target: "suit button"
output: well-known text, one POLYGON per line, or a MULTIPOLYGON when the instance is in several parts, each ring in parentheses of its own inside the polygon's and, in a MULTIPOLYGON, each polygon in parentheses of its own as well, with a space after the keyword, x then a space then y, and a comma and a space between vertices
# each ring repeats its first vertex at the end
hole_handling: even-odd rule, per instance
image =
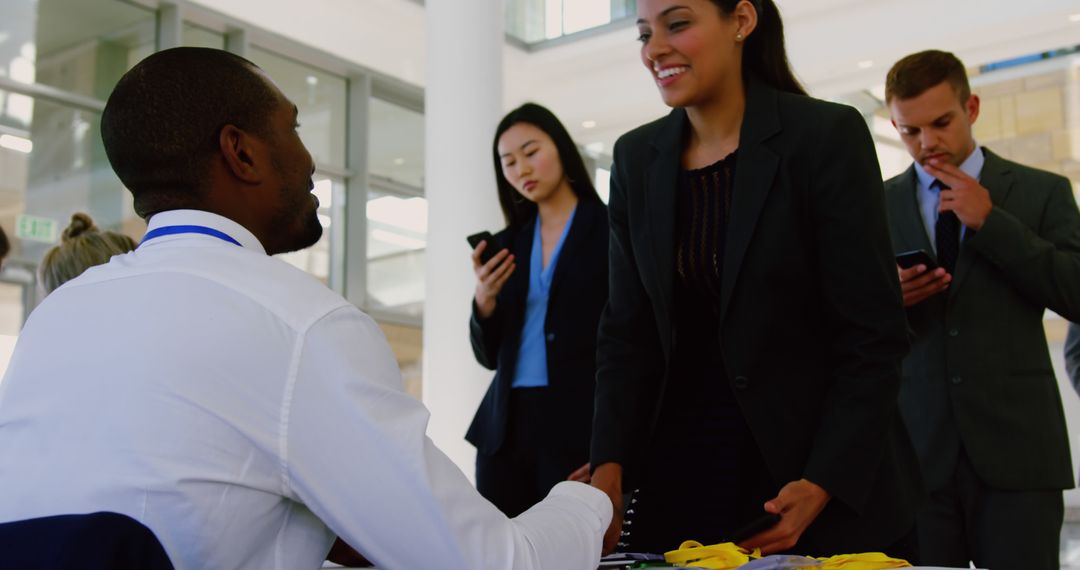
POLYGON ((749 379, 744 376, 736 376, 734 380, 734 387, 738 389, 746 389, 749 384, 749 379))
POLYGON ((950 329, 948 333, 950 337, 955 337, 959 336, 959 330, 957 329, 950 329))
POLYGON ((552 343, 555 339, 555 334, 553 333, 548 333, 546 336, 546 341, 550 343, 551 341, 552 343))
POLYGON ((951 379, 951 383, 955 385, 959 385, 963 383, 963 379, 959 376, 953 376, 951 379))

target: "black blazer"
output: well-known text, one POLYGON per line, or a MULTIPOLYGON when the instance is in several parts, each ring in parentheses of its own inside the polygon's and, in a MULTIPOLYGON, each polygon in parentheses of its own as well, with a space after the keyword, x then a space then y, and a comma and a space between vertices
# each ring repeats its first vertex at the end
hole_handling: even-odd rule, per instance
MULTIPOLYGON (((591 432, 596 364, 596 333, 600 314, 607 298, 608 267, 607 263, 608 225, 606 206, 597 200, 580 200, 553 274, 545 322, 549 390, 560 402, 562 414, 543 427, 555 441, 566 441, 566 451, 586 462, 591 432)), ((507 228, 495 236, 496 243, 507 248, 515 255, 517 267, 497 297, 495 314, 486 319, 479 319, 474 301, 470 327, 470 336, 475 357, 482 366, 497 371, 465 437, 483 454, 495 454, 503 444, 506 429, 509 398, 517 361, 529 283, 530 261, 535 225, 534 219, 520 228, 507 228)))
POLYGON ((0 567, 27 570, 52 570, 64 568, 78 568, 82 570, 173 570, 173 566, 161 544, 150 529, 138 521, 126 515, 110 512, 96 512, 87 514, 58 515, 10 522, 0 524, 0 567))
MULTIPOLYGON (((1067 178, 1007 161, 984 149, 985 161, 979 182, 988 189, 994 207, 981 230, 965 238, 950 289, 906 310, 915 339, 911 353, 904 361, 900 405, 915 444, 928 487, 933 491, 944 485, 954 471, 961 443, 978 475, 993 488, 1015 490, 1053 490, 1073 487, 1074 475, 1063 409, 1042 322, 1045 307, 1069 319, 1080 320, 1080 214, 1067 178)), ((917 205, 914 166, 884 185, 893 244, 897 252, 918 249, 933 251, 917 205)))
MULTIPOLYGON (((824 487, 834 498, 799 542, 834 552, 876 550, 891 544, 911 529, 921 489, 915 457, 897 409, 901 359, 908 348, 898 279, 887 232, 878 162, 865 122, 853 108, 786 93, 752 82, 747 87, 747 106, 740 136, 732 206, 723 259, 720 337, 727 377, 772 477, 779 486, 804 477, 824 487)), ((669 372, 674 343, 672 317, 675 186, 688 126, 687 113, 677 108, 666 117, 625 134, 616 144, 611 181, 610 293, 600 327, 592 465, 618 461, 632 479, 636 451, 652 434, 669 372)))

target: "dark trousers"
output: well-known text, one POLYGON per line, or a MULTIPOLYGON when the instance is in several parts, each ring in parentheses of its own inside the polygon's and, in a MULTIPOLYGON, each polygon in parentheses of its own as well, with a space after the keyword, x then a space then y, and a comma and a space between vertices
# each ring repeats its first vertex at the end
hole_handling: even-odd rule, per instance
POLYGON ((961 450, 956 470, 946 487, 931 492, 929 501, 918 517, 918 535, 923 564, 936 566, 967 567, 971 561, 978 567, 996 570, 1058 570, 1060 539, 1064 511, 1062 491, 1006 491, 989 487, 974 470, 967 455, 961 450))
POLYGON ((517 388, 512 390, 505 442, 494 455, 477 454, 476 463, 476 485, 479 492, 510 518, 516 516, 543 499, 554 485, 567 479, 571 472, 588 462, 588 446, 589 434, 582 434, 581 440, 575 442, 559 441, 551 437, 549 426, 558 421, 558 406, 546 388, 517 388))

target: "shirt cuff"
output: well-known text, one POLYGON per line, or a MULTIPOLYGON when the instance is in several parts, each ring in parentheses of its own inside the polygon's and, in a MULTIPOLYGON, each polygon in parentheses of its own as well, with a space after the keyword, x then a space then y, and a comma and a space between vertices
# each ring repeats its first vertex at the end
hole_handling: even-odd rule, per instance
POLYGON ((555 485, 549 493, 547 497, 566 497, 585 504, 600 518, 601 528, 606 529, 613 517, 613 506, 607 494, 594 487, 583 483, 570 481, 564 481, 555 485))

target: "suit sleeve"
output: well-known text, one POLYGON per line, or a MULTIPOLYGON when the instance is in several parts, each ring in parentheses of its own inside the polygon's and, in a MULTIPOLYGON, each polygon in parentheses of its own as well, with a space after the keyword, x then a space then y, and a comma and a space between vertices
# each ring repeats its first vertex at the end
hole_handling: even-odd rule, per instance
MULTIPOLYGON (((490 370, 495 370, 498 365, 498 357, 502 344, 504 332, 504 323, 506 316, 507 292, 505 284, 502 292, 497 296, 495 312, 487 318, 480 317, 474 297, 471 301, 471 313, 469 325, 470 339, 475 358, 479 364, 490 370)), ((499 244, 499 249, 509 246, 512 235, 508 229, 500 232, 495 236, 495 243, 499 244)))
POLYGON ((502 341, 501 324, 502 320, 501 316, 500 305, 497 300, 495 312, 486 319, 479 316, 475 299, 473 299, 469 327, 471 345, 477 362, 489 370, 495 370, 498 362, 498 355, 502 341))
POLYGON ((628 168, 623 144, 616 144, 612 169, 608 210, 610 231, 608 244, 609 284, 608 300, 600 318, 597 343, 597 371, 591 461, 593 468, 611 462, 625 466, 650 422, 654 411, 649 395, 659 387, 663 373, 663 358, 651 302, 643 286, 630 234, 641 229, 634 227, 628 213, 629 205, 627 191, 628 168))
POLYGON ((815 153, 817 169, 809 196, 813 239, 819 267, 817 276, 823 320, 821 333, 828 337, 826 361, 832 381, 820 412, 819 425, 804 476, 827 490, 834 497, 860 513, 870 492, 890 436, 897 423, 900 362, 908 349, 905 318, 885 213, 883 188, 875 150, 864 120, 854 109, 843 107, 824 116, 820 131, 824 133, 815 153))
MULTIPOLYGON (((1046 307, 1072 321, 1080 321, 1080 213, 1068 180, 1056 176, 1051 179, 1053 186, 1047 193, 1039 228, 1031 228, 1005 209, 995 205, 980 230, 964 243, 980 253, 1006 275, 1017 289, 1033 303, 1046 307)), ((1017 191, 1025 191, 1022 181, 1017 191)))

